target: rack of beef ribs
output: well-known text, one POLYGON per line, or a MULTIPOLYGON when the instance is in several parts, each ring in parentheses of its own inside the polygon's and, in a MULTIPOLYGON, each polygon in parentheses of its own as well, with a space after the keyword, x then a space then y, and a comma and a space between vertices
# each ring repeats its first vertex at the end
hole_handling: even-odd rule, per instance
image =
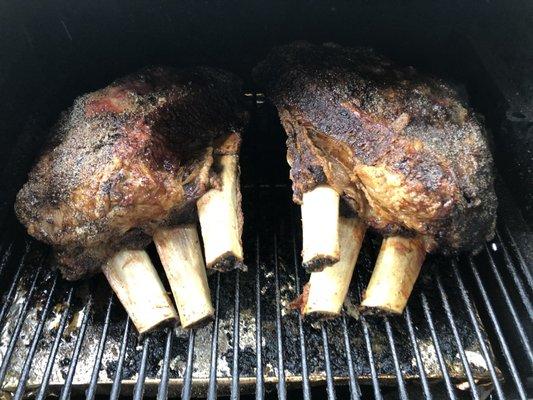
POLYGON ((149 68, 115 81, 105 88, 79 97, 53 128, 52 139, 29 175, 28 181, 19 192, 15 206, 16 214, 32 236, 53 246, 64 278, 75 280, 103 271, 140 333, 146 332, 166 322, 176 320, 176 311, 144 249, 153 239, 174 295, 183 327, 196 326, 212 317, 213 311, 196 222, 199 216, 208 268, 228 270, 242 265, 243 255, 241 242, 242 222, 239 182, 239 153, 241 133, 248 117, 241 101, 241 81, 236 77, 220 70, 202 67, 177 70, 166 68, 149 68), (220 235, 228 239, 221 242, 220 235))
POLYGON ((340 311, 366 226, 382 234, 384 238, 372 277, 363 297, 362 306, 368 312, 402 313, 427 253, 438 252, 451 255, 461 251, 474 252, 493 235, 497 204, 493 184, 492 158, 483 126, 473 112, 450 86, 438 79, 421 74, 410 67, 401 67, 368 49, 348 48, 333 44, 313 45, 303 41, 275 48, 254 70, 254 76, 278 111, 281 122, 287 134, 287 157, 295 202, 301 205, 303 234, 303 266, 312 274, 303 313, 335 317, 340 311), (344 217, 339 209, 349 209, 344 217))

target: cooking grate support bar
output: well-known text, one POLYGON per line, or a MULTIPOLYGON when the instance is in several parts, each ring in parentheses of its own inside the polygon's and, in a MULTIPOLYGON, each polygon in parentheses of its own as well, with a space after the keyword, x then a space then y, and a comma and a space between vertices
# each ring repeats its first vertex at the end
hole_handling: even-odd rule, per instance
MULTIPOLYGON (((182 391, 182 399, 190 399, 192 392, 192 376, 193 368, 194 346, 196 331, 192 329, 189 334, 189 338, 187 356, 187 362, 182 391)), ((164 386, 165 393, 160 396, 161 399, 164 399, 167 392, 168 381, 167 379, 167 383, 160 386, 164 386)))
POLYGON ((106 311, 102 333, 99 343, 98 342, 97 354, 94 365, 90 383, 86 395, 86 400, 93 400, 96 394, 96 389, 97 385, 98 375, 100 368, 109 327, 111 312, 114 302, 114 296, 112 293, 109 297, 109 299, 106 311))
MULTIPOLYGON (((12 303, 16 288, 19 282, 19 278, 24 265, 25 265, 26 258, 30 250, 30 244, 28 241, 25 246, 25 251, 21 258, 17 269, 11 283, 9 290, 7 294, 6 299, 0 310, 0 327, 3 327, 3 320, 9 307, 12 303)), ((3 265, 7 265, 9 260, 8 260, 11 255, 11 245, 6 252, 7 257, 3 257, 3 265)))
POLYGON ((45 368, 45 372, 38 392, 36 396, 36 400, 43 400, 46 396, 47 391, 54 363, 60 343, 61 338, 65 329, 67 325, 68 318, 70 315, 70 309, 74 291, 73 287, 70 287, 67 294, 66 305, 60 320, 59 326, 56 333, 50 354, 48 358, 47 363, 45 368))
MULTIPOLYGON (((310 400, 311 398, 310 386, 307 362, 307 352, 304 333, 303 320, 302 314, 298 313, 298 328, 300 348, 302 381, 302 392, 304 400, 310 400)), ((300 266, 298 262, 296 239, 295 224, 293 223, 291 231, 292 231, 292 252, 294 272, 296 292, 296 296, 300 296, 302 292, 300 280, 300 266)), ((348 365, 351 371, 350 376, 352 378, 353 370, 353 366, 351 362, 351 357, 349 345, 349 340, 346 348, 348 356, 350 360, 348 365)), ((295 220, 293 213, 291 211, 291 221, 295 220)), ((351 389, 353 390, 353 383, 351 383, 351 389)))
POLYGON ((240 337, 239 332, 240 308, 240 272, 238 269, 235 273, 235 292, 234 307, 233 330, 233 363, 232 372, 231 395, 231 400, 238 400, 240 396, 240 389, 239 360, 240 337))
MULTIPOLYGON (((512 234, 508 225, 503 222, 504 231, 509 243, 509 248, 513 248, 517 259, 516 265, 518 265, 520 269, 522 274, 526 277, 527 283, 530 289, 533 290, 533 277, 532 273, 530 269, 527 265, 525 260, 512 234)), ((507 248, 507 254, 509 254, 509 251, 504 241, 501 240, 501 235, 497 228, 496 232, 502 246, 502 247, 507 248)), ((515 263, 512 262, 506 266, 509 269, 514 270, 515 263)))
POLYGON ((352 351, 349 339, 348 333, 348 329, 347 324, 346 317, 343 313, 342 317, 343 339, 344 339, 349 376, 349 382, 350 388, 351 400, 361 400, 361 391, 354 368, 353 364, 352 355, 352 351))
POLYGON ((404 314, 405 321, 408 329, 409 337, 413 351, 415 356, 416 364, 418 369, 423 391, 424 398, 427 400, 433 399, 429 388, 429 384, 420 352, 420 351, 411 317, 410 307, 407 304, 404 314))
POLYGON ((14 331, 11 337, 6 351, 3 356, 3 360, 0 369, 0 382, 4 381, 14 348, 21 332, 25 317, 37 283, 41 270, 40 266, 33 279, 27 296, 17 316, 15 327, 14 331))
POLYGON ((276 330, 277 344, 278 366, 277 372, 278 384, 277 383, 278 391, 278 398, 281 400, 285 400, 287 397, 285 377, 284 358, 282 330, 281 307, 281 299, 279 279, 278 249, 277 238, 276 233, 274 236, 274 247, 273 251, 274 257, 275 289, 276 307, 276 330))
MULTIPOLYGON (((506 267, 506 271, 510 274, 519 292, 522 302, 526 308, 527 312, 531 319, 533 315, 533 308, 531 302, 524 286, 525 286, 514 267, 509 251, 505 245, 503 245, 503 241, 500 234, 498 230, 496 230, 496 237, 503 252, 504 260, 504 266, 506 267)), ((533 288, 533 285, 530 285, 530 292, 533 288)), ((526 276, 526 280, 528 279, 526 276)))
MULTIPOLYGON (((533 366, 533 353, 522 322, 519 317, 516 309, 504 284, 502 277, 497 269, 494 258, 490 250, 486 245, 486 253, 488 254, 489 264, 493 273, 493 274, 503 296, 504 301, 509 311, 513 321, 515 329, 517 330, 520 341, 524 351, 529 359, 529 363, 533 366)), ((527 314, 531 323, 533 317, 533 313, 527 296, 523 296, 524 304, 527 310, 527 314)))
POLYGON ((407 400, 408 398, 404 380, 402 374, 394 340, 392 329, 388 317, 384 317, 383 320, 384 320, 386 332, 392 356, 395 369, 397 383, 398 383, 399 398, 402 400, 407 400))
POLYGON ((440 272, 437 272, 436 277, 436 282, 444 308, 445 312, 451 328, 458 350, 461 360, 469 385, 471 389, 472 399, 479 400, 478 388, 474 380, 473 374, 467 359, 458 331, 448 300, 448 296, 446 294, 443 286, 441 281, 440 272))
MULTIPOLYGON (((216 399, 217 395, 217 382, 216 378, 217 366, 218 335, 219 326, 220 298, 220 272, 217 272, 216 286, 215 293, 215 314, 214 318, 212 334, 211 339, 211 347, 212 349, 211 354, 210 371, 208 391, 208 399, 212 400, 216 399)), ((192 363, 191 365, 187 365, 187 369, 192 369, 192 363)))
POLYGON ((14 397, 17 400, 22 398, 24 394, 25 390, 25 386, 30 370, 31 364, 33 360, 41 334, 47 318, 53 296, 54 295, 58 279, 58 275, 57 272, 54 276, 52 285, 49 291, 49 293, 44 309, 43 309, 39 323, 33 336, 31 346, 28 354, 25 360, 14 397))
POLYGON ((420 293, 420 298, 425 316, 430 329, 431 336, 436 353, 441 372, 442 372, 448 396, 451 400, 456 400, 456 396, 452 385, 450 376, 443 357, 439 341, 433 321, 432 313, 430 311, 427 299, 424 293, 420 293))
POLYGON ((92 295, 90 295, 87 302, 81 324, 78 336, 76 340, 75 348, 73 354, 69 367, 66 380, 60 396, 60 400, 68 400, 70 397, 71 389, 75 373, 79 358, 81 348, 87 327, 90 313, 92 308, 93 300, 92 295))
POLYGON ((490 319, 494 328, 497 333, 497 338, 503 353, 506 362, 509 368, 509 371, 514 382, 520 398, 525 400, 527 396, 524 390, 524 387, 518 372, 516 365, 512 356, 493 308, 483 284, 476 266, 471 257, 468 261, 471 271, 474 277, 483 299, 484 303, 489 314, 490 319))

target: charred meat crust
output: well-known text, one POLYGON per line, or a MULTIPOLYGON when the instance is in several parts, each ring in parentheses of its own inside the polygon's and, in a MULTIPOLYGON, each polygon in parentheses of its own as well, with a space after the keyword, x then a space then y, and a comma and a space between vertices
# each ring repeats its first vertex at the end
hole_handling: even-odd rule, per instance
POLYGON ((150 242, 154 229, 162 225, 171 225, 188 218, 193 219, 196 200, 217 182, 216 172, 211 169, 214 153, 237 154, 247 114, 241 100, 241 81, 233 75, 213 68, 198 67, 179 70, 168 68, 148 68, 118 80, 105 88, 79 97, 53 128, 50 142, 29 175, 28 181, 19 192, 15 206, 17 216, 32 236, 55 247, 64 275, 72 280, 98 271, 102 262, 120 248, 143 248, 150 242))
POLYGON ((317 255, 308 261, 303 263, 302 262, 302 267, 309 273, 322 271, 326 267, 334 264, 339 261, 339 259, 326 255, 317 255))
POLYGON ((418 73, 411 67, 401 67, 367 49, 347 48, 332 44, 313 45, 303 41, 274 49, 265 60, 254 69, 253 75, 278 110, 281 122, 287 133, 287 158, 291 168, 294 200, 299 203, 304 192, 324 183, 332 186, 364 221, 382 234, 422 235, 427 251, 439 251, 446 254, 465 250, 474 251, 493 234, 497 203, 494 191, 492 159, 483 126, 450 86, 437 79, 418 73))
POLYGON ((247 271, 247 267, 244 263, 242 259, 237 258, 232 252, 227 252, 221 255, 210 264, 208 264, 206 268, 222 272, 228 272, 234 269, 239 269, 243 271, 247 271))

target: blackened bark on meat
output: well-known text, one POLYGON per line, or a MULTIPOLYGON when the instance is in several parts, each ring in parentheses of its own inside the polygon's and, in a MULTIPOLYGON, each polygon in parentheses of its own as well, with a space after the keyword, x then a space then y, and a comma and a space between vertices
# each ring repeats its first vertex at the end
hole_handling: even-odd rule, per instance
POLYGON ((450 86, 437 79, 418 73, 411 67, 401 67, 367 49, 351 49, 332 44, 320 45, 299 42, 274 49, 265 60, 254 69, 254 77, 277 108, 288 137, 287 146, 295 202, 300 202, 303 193, 324 182, 336 189, 343 198, 366 223, 384 235, 422 235, 427 250, 453 253, 464 250, 474 251, 493 234, 497 204, 493 184, 492 159, 483 127, 476 115, 464 103, 450 86))
POLYGON ((29 175, 28 181, 19 192, 15 206, 16 214, 31 235, 55 247, 63 273, 70 280, 98 271, 102 262, 118 249, 146 247, 157 227, 175 224, 194 217, 196 200, 217 183, 216 173, 211 169, 215 152, 235 154, 239 151, 240 136, 247 117, 241 98, 241 81, 233 75, 216 69, 200 67, 191 69, 149 68, 116 81, 105 88, 79 97, 54 127, 50 143, 29 175), (236 138, 228 148, 226 139, 229 135, 236 138))

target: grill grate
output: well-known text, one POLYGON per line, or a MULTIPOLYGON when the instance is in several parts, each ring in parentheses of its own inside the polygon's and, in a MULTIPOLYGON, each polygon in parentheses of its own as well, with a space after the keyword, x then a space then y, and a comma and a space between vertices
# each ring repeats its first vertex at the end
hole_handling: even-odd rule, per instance
POLYGON ((470 387, 470 397, 482 399, 487 388, 494 388, 495 398, 528 398, 525 381, 533 363, 531 347, 531 309, 532 280, 530 270, 502 211, 496 237, 478 257, 449 259, 433 257, 428 260, 404 315, 400 317, 358 316, 355 307, 369 278, 380 238, 369 235, 364 242, 343 317, 315 327, 287 308, 288 302, 299 295, 306 278, 299 264, 300 239, 297 208, 290 203, 290 188, 282 184, 246 186, 243 197, 246 217, 245 236, 248 273, 215 274, 209 277, 215 309, 215 321, 208 326, 192 332, 168 329, 139 338, 119 303, 100 277, 81 283, 68 283, 44 266, 50 262, 44 247, 12 228, 6 228, 1 250, 0 278, 2 282, 0 312, 0 383, 16 400, 33 392, 38 400, 56 392, 63 399, 84 390, 88 400, 105 391, 113 400, 127 394, 139 399, 148 394, 163 399, 179 393, 185 399, 200 395, 212 399, 223 393, 233 399, 255 391, 255 399, 264 399, 269 390, 276 390, 279 399, 293 398, 292 389, 307 399, 318 396, 334 399, 346 392, 351 399, 369 398, 431 398, 441 389, 452 399, 462 397, 456 386, 470 387), (496 347, 496 359, 492 352, 491 344, 496 347))

